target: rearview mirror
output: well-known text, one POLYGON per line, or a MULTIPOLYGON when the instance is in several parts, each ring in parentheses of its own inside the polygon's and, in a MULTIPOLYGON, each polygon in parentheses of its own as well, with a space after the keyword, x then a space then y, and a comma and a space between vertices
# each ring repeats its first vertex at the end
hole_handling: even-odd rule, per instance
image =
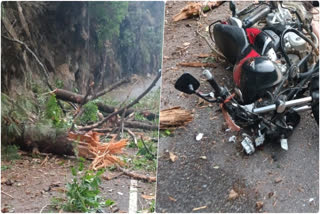
POLYGON ((232 12, 232 17, 235 17, 236 15, 236 6, 234 2, 235 1, 230 1, 229 4, 229 8, 232 12))
POLYGON ((184 73, 176 82, 175 84, 175 88, 180 91, 189 94, 193 94, 199 88, 200 84, 197 79, 195 79, 192 75, 188 73, 184 73))

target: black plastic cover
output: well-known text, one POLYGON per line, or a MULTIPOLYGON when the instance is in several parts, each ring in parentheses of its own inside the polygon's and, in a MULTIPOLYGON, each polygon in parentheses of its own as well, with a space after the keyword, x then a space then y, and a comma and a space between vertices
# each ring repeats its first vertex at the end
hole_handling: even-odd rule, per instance
POLYGON ((249 47, 249 43, 245 32, 244 29, 235 26, 223 24, 216 24, 214 27, 213 31, 214 39, 216 44, 219 49, 228 60, 234 65, 237 60, 242 58, 242 56, 246 55, 250 48, 249 47))
POLYGON ((263 31, 257 35, 254 42, 254 47, 257 52, 261 55, 265 55, 269 50, 269 49, 274 48, 273 40, 264 32, 263 31))
POLYGON ((265 95, 266 91, 272 89, 272 87, 278 84, 282 80, 282 75, 280 71, 275 64, 266 57, 262 56, 262 57, 249 58, 246 62, 243 63, 241 70, 241 74, 240 89, 242 93, 244 102, 245 104, 249 104, 260 98, 265 95))
POLYGON ((264 30, 265 33, 270 36, 270 37, 273 41, 274 46, 274 50, 277 51, 280 46, 280 38, 274 31, 270 30, 264 30))

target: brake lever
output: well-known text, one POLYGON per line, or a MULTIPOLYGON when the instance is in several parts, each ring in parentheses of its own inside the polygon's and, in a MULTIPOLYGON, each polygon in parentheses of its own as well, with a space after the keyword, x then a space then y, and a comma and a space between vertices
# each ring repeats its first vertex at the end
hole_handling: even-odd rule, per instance
POLYGON ((210 96, 211 97, 213 96, 210 95, 212 92, 208 94, 204 94, 200 92, 196 91, 195 94, 199 97, 203 99, 208 102, 212 103, 216 103, 219 101, 217 99, 213 100, 206 98, 210 96))

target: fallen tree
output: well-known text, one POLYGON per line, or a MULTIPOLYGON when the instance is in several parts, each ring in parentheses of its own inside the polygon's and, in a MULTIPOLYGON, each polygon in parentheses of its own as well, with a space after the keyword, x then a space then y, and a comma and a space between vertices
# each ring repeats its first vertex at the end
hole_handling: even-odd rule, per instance
MULTIPOLYGON (((22 149, 35 152, 50 153, 61 155, 75 155, 75 151, 79 151, 80 155, 89 159, 88 152, 84 152, 88 146, 81 143, 75 146, 75 141, 69 138, 69 132, 67 127, 61 128, 59 124, 55 124, 50 118, 38 120, 35 115, 36 110, 28 110, 18 104, 28 104, 28 100, 25 98, 17 103, 9 97, 2 93, 2 102, 5 106, 2 116, 3 128, 4 128, 2 133, 6 136, 2 139, 8 143, 17 143, 22 149), (7 137, 6 134, 9 130, 13 130, 7 137), (16 112, 15 115, 11 112, 16 112), (19 117, 17 119, 17 112, 19 117)), ((123 112, 123 110, 134 105, 152 89, 162 74, 159 72, 156 78, 146 91, 145 91, 136 99, 127 106, 115 111, 97 123, 77 129, 77 134, 86 134, 82 131, 88 131, 94 128, 97 128, 109 119, 123 112)), ((134 128, 150 130, 157 130, 158 128, 156 125, 134 121, 124 121, 124 126, 128 126, 128 128, 134 128)), ((65 97, 69 97, 69 101, 71 100, 77 103, 81 103, 86 96, 79 95, 65 90, 58 89, 54 91, 60 96, 62 93, 65 97)), ((115 120, 113 124, 113 129, 105 130, 107 132, 111 132, 120 125, 115 120)), ((32 109, 34 109, 36 104, 31 104, 33 105, 32 109)), ((59 120, 64 121, 61 117, 59 120)), ((104 93, 109 90, 104 90, 104 93)))
POLYGON ((51 153, 59 155, 67 155, 71 156, 76 155, 84 158, 93 160, 91 166, 91 168, 95 170, 116 164, 123 166, 124 164, 119 158, 114 155, 121 154, 123 148, 127 145, 128 139, 121 139, 118 141, 113 138, 107 143, 100 143, 100 137, 101 133, 96 132, 76 133, 67 131, 67 129, 59 128, 55 128, 51 126, 42 124, 29 124, 24 126, 22 135, 20 137, 17 141, 18 145, 25 150, 29 150, 36 154, 39 153, 51 153))

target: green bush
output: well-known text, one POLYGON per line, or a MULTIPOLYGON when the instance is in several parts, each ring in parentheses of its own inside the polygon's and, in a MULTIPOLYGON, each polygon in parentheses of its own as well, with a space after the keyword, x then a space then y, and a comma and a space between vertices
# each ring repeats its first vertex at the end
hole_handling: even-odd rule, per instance
POLYGON ((137 144, 138 150, 138 151, 137 155, 141 155, 145 156, 148 160, 152 160, 156 158, 157 149, 153 142, 149 141, 146 141, 138 140, 137 144))
POLYGON ((97 105, 93 102, 89 102, 83 106, 84 110, 84 111, 80 118, 80 123, 82 124, 86 124, 90 122, 96 122, 98 119, 97 115, 98 109, 97 105))
POLYGON ((65 199, 61 198, 53 198, 52 203, 56 205, 58 209, 63 209, 63 211, 72 212, 95 212, 105 206, 110 206, 113 202, 110 200, 103 202, 101 197, 98 195, 100 194, 99 185, 101 182, 101 178, 100 178, 104 171, 102 170, 95 172, 89 170, 83 171, 84 167, 83 158, 80 162, 78 167, 73 167, 71 170, 73 178, 71 183, 67 183, 66 197, 65 199), (84 174, 83 175, 79 177, 80 174, 84 174))
POLYGON ((63 117, 63 113, 62 110, 58 104, 56 99, 55 95, 51 95, 48 99, 46 105, 45 113, 45 117, 48 119, 51 119, 53 123, 56 127, 62 127, 64 126, 64 122, 62 118, 63 117))

